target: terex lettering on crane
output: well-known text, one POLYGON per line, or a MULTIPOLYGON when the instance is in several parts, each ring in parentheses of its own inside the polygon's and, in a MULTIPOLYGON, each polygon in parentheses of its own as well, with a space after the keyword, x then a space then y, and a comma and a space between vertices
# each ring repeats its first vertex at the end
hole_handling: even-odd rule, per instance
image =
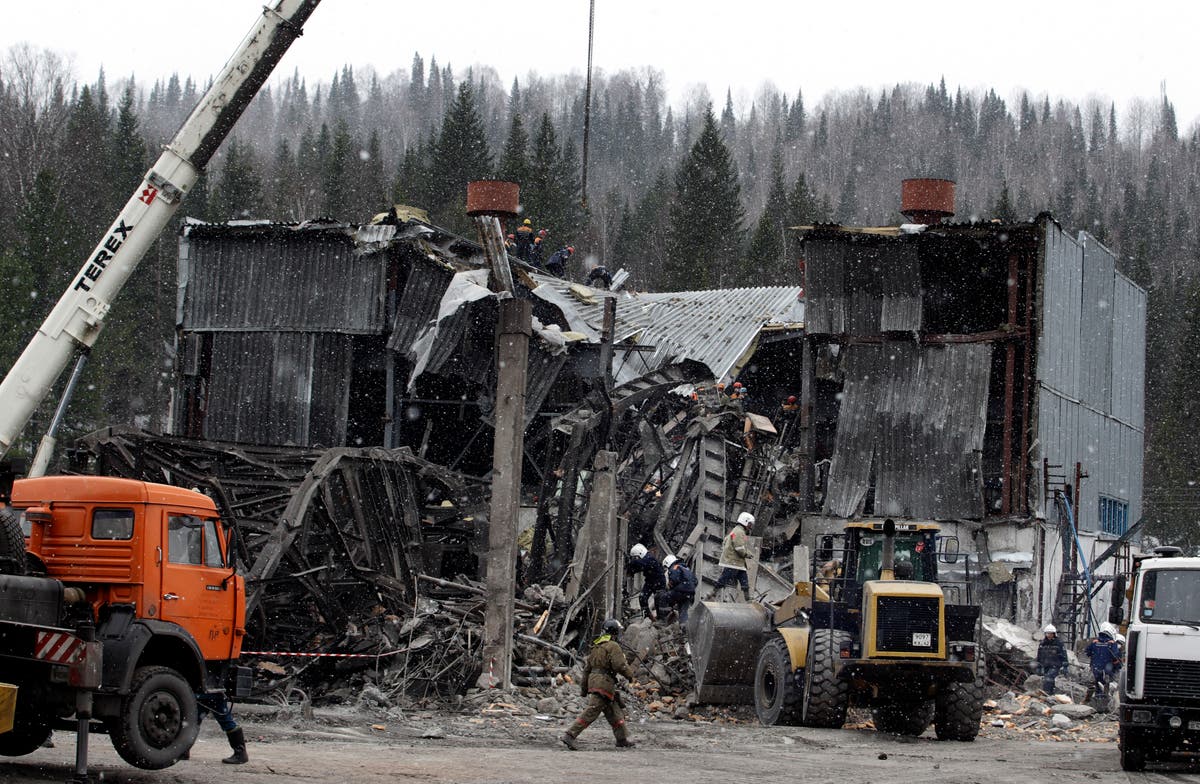
POLYGON ((90 291, 93 283, 98 280, 112 258, 134 227, 126 225, 123 219, 119 219, 117 224, 94 257, 87 265, 73 288, 75 290, 90 291))

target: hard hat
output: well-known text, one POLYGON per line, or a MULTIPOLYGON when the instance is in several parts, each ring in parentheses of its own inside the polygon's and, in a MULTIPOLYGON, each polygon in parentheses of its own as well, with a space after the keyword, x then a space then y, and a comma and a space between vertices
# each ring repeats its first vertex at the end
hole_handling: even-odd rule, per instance
POLYGON ((755 523, 755 519, 754 515, 748 512, 742 512, 737 519, 738 524, 747 527, 753 526, 755 523))
POLYGON ((647 554, 647 548, 639 543, 632 546, 630 551, 630 555, 635 558, 641 558, 647 554))
POLYGON ((523 220, 523 225, 531 226, 531 220, 527 218, 523 220))
POLYGON ((743 386, 741 382, 734 382, 733 387, 739 389, 743 386))
POLYGON ((1042 632, 1047 633, 1052 633, 1056 634, 1057 630, 1053 624, 1047 624, 1042 632))
POLYGON ((567 246, 566 249, 569 253, 574 254, 575 250, 573 246, 567 246))
POLYGON ((669 555, 664 559, 663 563, 666 568, 669 568, 679 560, 675 555, 669 555))
POLYGON ((602 632, 606 634, 615 635, 624 630, 622 624, 616 618, 609 618, 604 621, 602 625, 602 632))
POLYGON ((790 404, 795 404, 797 401, 797 397, 794 395, 792 395, 787 398, 787 403, 790 404))
POLYGON ((549 233, 547 229, 543 228, 543 229, 539 230, 538 235, 540 237, 544 237, 548 236, 548 232, 549 233))

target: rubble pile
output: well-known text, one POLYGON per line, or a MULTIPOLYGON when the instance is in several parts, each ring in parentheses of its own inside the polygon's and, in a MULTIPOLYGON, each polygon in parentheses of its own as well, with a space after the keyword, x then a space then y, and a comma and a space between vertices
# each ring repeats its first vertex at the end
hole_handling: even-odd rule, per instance
POLYGON ((1023 736, 1043 740, 1081 742, 1116 742, 1116 716, 1110 713, 1098 710, 1091 705, 1079 704, 1065 694, 1047 695, 1041 691, 1020 694, 1010 691, 997 698, 986 701, 983 724, 984 734, 1023 736))

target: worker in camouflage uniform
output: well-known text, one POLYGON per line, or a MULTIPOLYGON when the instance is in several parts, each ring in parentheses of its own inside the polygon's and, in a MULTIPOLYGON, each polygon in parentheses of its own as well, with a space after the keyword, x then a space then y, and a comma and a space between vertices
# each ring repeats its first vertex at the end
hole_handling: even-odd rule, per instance
POLYGON ((581 693, 588 701, 587 707, 560 739, 571 751, 578 750, 576 739, 602 713, 612 727, 617 747, 632 747, 636 744, 628 737, 625 714, 617 688, 617 675, 623 676, 627 680, 632 680, 633 673, 616 639, 623 627, 618 620, 611 618, 604 621, 601 635, 594 640, 584 668, 581 693))

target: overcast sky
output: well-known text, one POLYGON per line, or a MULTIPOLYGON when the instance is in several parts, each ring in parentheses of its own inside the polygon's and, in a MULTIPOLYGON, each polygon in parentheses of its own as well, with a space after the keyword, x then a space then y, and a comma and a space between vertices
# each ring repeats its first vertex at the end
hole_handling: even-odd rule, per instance
MULTIPOLYGON (((595 66, 607 72, 648 65, 660 70, 675 105, 696 84, 706 84, 719 105, 729 86, 741 111, 766 79, 791 96, 801 87, 809 107, 831 90, 935 82, 944 76, 949 88, 993 87, 1008 101, 1019 89, 1082 102, 1093 96, 1115 101, 1120 118, 1135 96, 1157 103, 1162 82, 1176 107, 1181 131, 1190 128, 1200 115, 1196 52, 1200 2, 1117 3, 1113 0, 1007 0, 1003 2, 843 2, 798 0, 721 2, 711 1, 596 0, 595 66)), ((528 0, 506 3, 471 0, 425 3, 402 0, 324 0, 277 70, 326 81, 343 65, 372 66, 382 74, 408 69, 414 51, 452 65, 457 76, 477 62, 494 66, 506 84, 532 70, 544 74, 586 71, 587 0, 528 0)), ((203 79, 216 72, 257 18, 264 0, 66 0, 42 3, 5 1, 0 29, 0 51, 22 40, 72 56, 76 78, 92 81, 102 64, 111 81, 133 73, 144 84, 174 72, 203 79)))

